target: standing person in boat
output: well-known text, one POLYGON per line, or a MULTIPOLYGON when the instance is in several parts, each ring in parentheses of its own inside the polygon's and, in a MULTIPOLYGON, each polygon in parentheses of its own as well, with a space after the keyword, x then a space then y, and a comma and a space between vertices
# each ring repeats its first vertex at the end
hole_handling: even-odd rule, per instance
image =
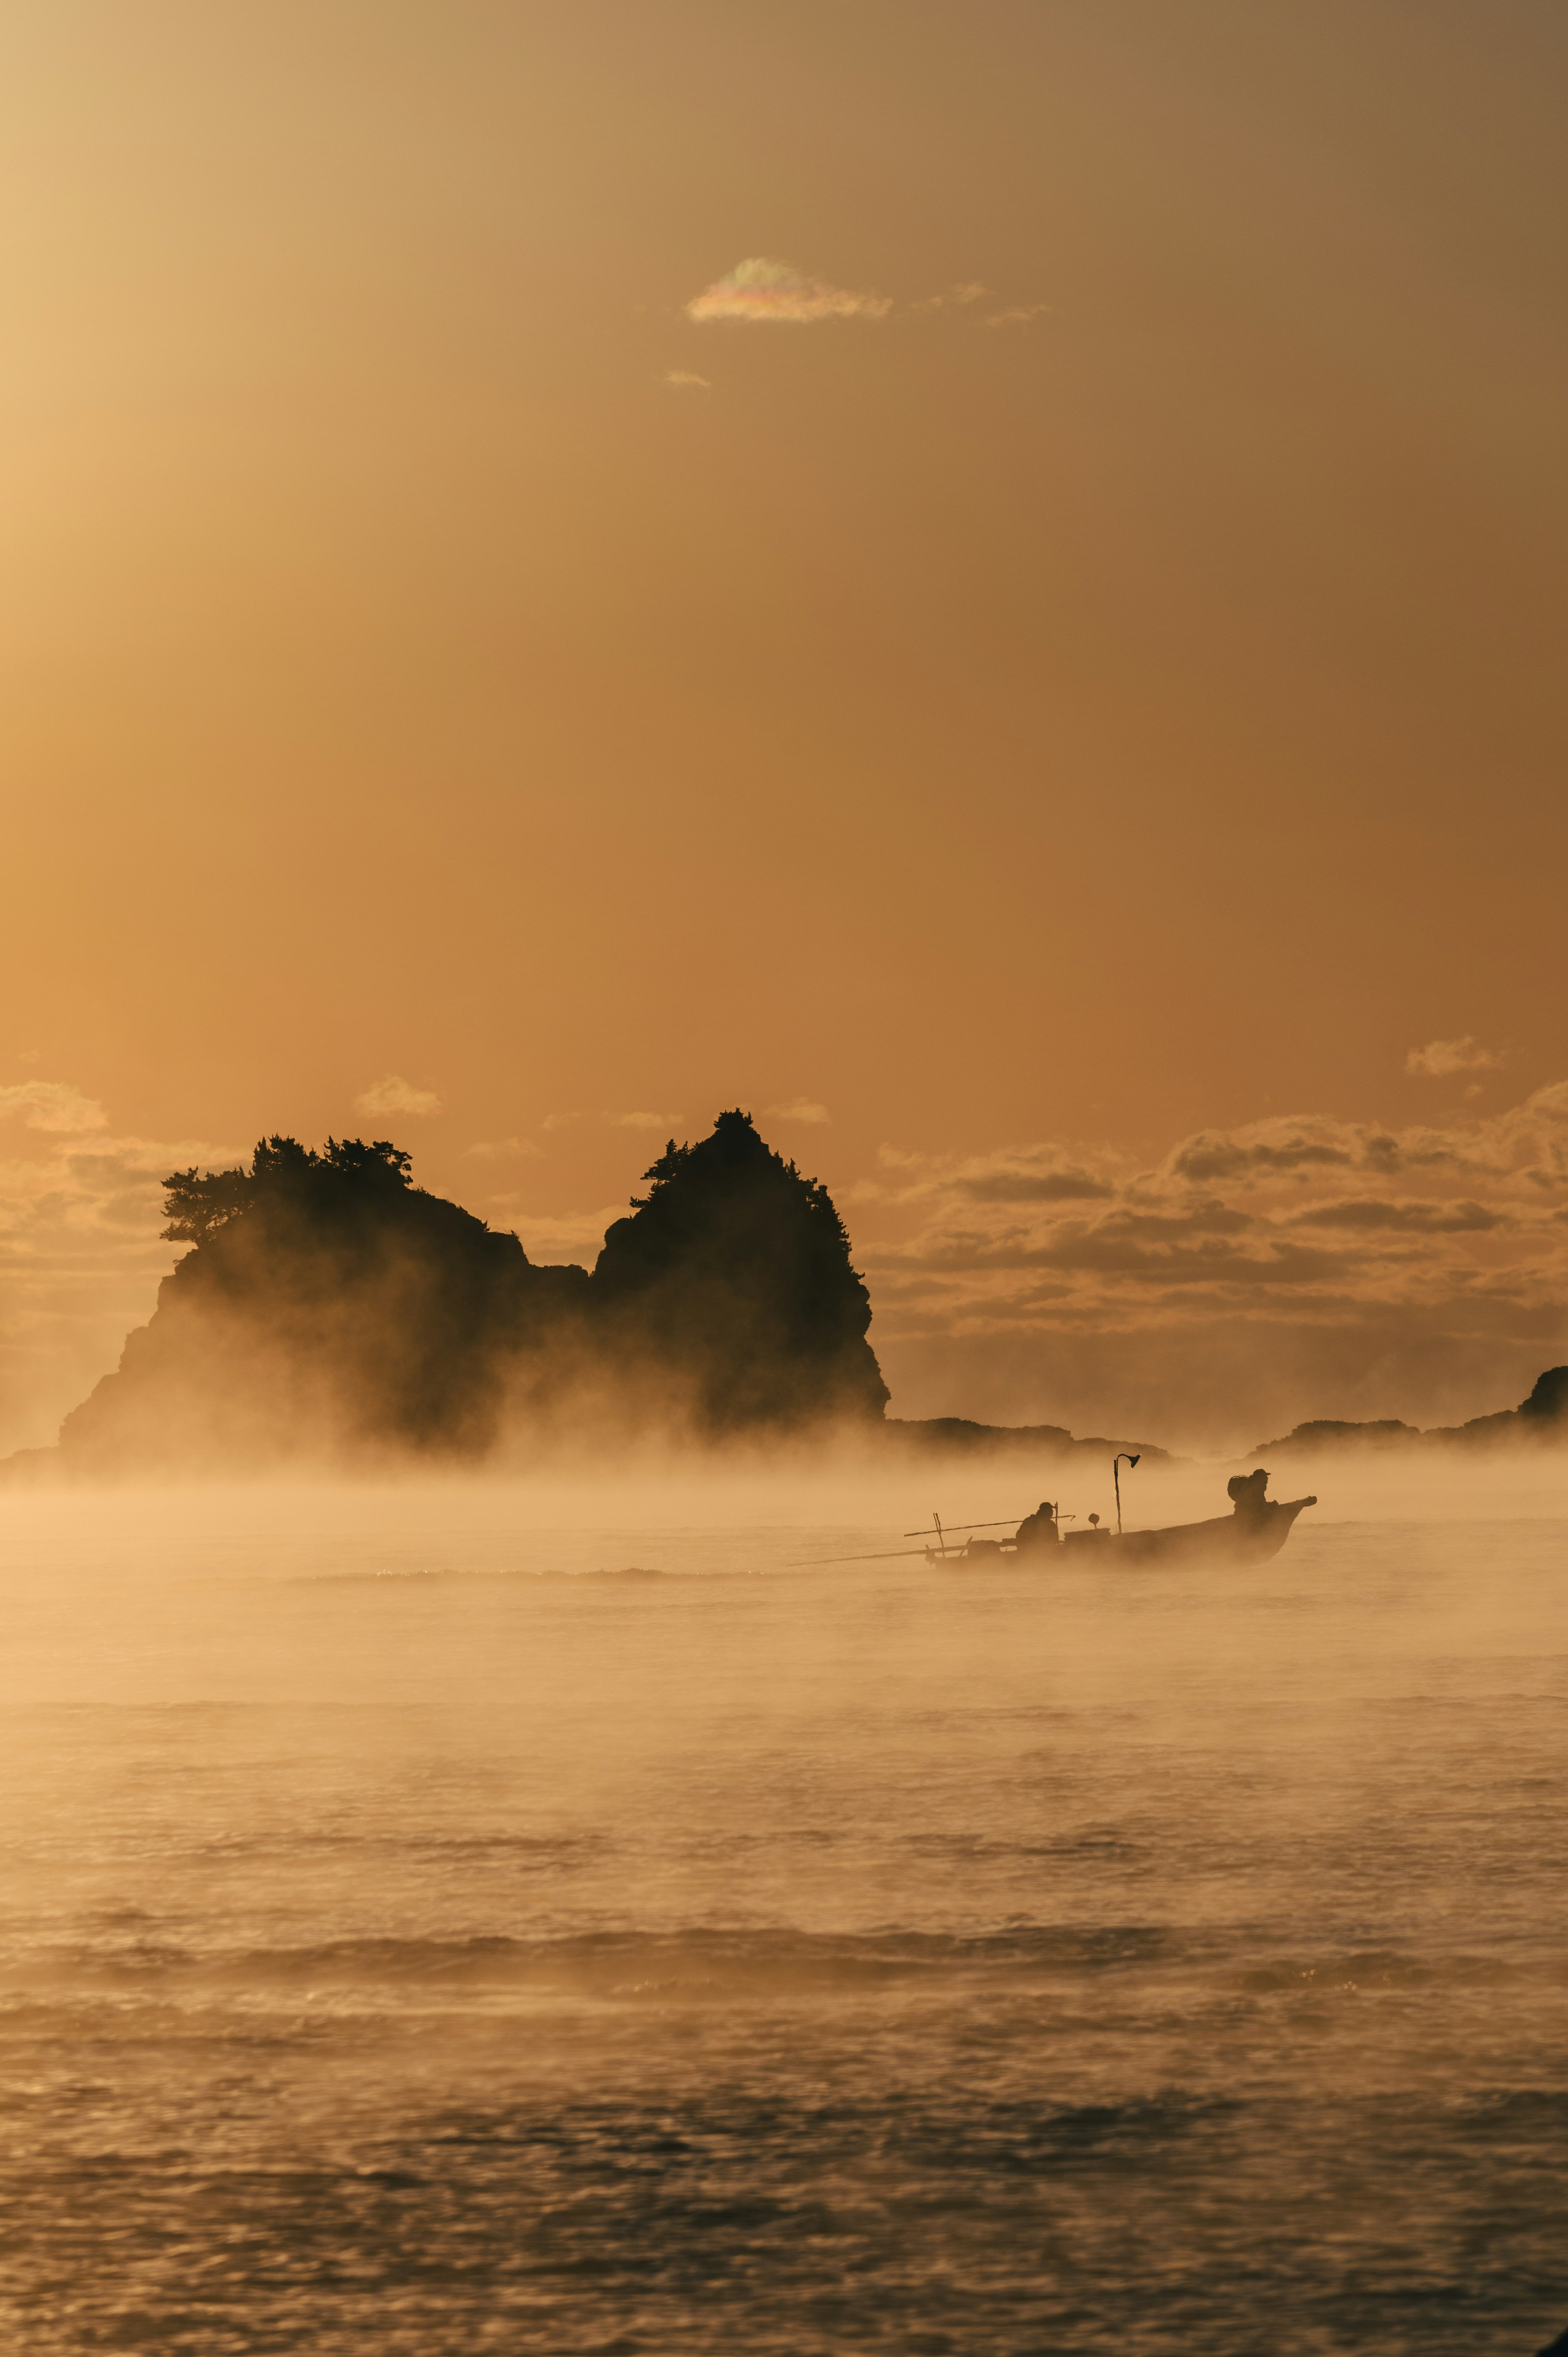
POLYGON ((1051 1501, 1041 1501, 1036 1512, 1023 1521, 1017 1530, 1015 1543, 1019 1555, 1031 1555, 1058 1544, 1060 1535, 1056 1518, 1056 1507, 1051 1501))
POLYGON ((1259 1469, 1249 1475, 1231 1477, 1228 1483, 1228 1493, 1233 1502, 1235 1516, 1243 1522, 1259 1523, 1267 1520, 1271 1505, 1266 1494, 1269 1473, 1259 1469))

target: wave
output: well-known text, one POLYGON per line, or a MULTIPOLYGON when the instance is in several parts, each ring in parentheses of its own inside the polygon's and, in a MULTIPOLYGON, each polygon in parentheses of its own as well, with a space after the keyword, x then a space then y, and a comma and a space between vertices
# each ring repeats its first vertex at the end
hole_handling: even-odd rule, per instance
POLYGON ((394 1996, 455 1991, 621 2001, 800 1996, 942 1984, 957 1975, 1023 1980, 1096 1975, 1146 1967, 1170 1959, 1175 1938, 1162 1927, 1045 1926, 1019 1924, 965 1935, 895 1931, 827 1935, 778 1928, 580 1932, 532 1940, 497 1934, 456 1938, 381 1936, 289 1946, 271 1945, 202 1952, 165 1941, 41 1948, 0 1968, 0 1986, 24 1999, 46 1979, 52 1987, 158 1997, 244 1990, 261 1996, 316 1990, 394 1996))

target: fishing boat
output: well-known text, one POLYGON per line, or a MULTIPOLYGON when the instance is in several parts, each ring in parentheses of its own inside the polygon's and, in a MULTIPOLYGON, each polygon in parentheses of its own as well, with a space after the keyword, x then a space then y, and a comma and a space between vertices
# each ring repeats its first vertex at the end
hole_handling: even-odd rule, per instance
POLYGON ((934 1567, 948 1569, 1023 1563, 1032 1569, 1127 1568, 1202 1560, 1248 1566, 1269 1561, 1282 1550, 1300 1512, 1318 1501, 1311 1494, 1290 1502, 1267 1499, 1268 1472, 1261 1469, 1250 1475, 1233 1477, 1228 1486, 1233 1507, 1230 1514, 1201 1522, 1151 1530, 1111 1531, 1093 1514, 1080 1531, 1057 1533, 1055 1508, 1044 1525, 1054 1536, 1036 1536, 1031 1544, 968 1536, 958 1546, 948 1544, 952 1534, 937 1523, 937 1544, 925 1547, 925 1560, 934 1567))
POLYGON ((1112 1462, 1118 1528, 1111 1530, 1092 1512, 1082 1529, 1068 1533, 1055 1503, 1044 1502, 1033 1515, 997 1523, 944 1526, 939 1514, 932 1515, 932 1533, 906 1532, 904 1537, 926 1539, 923 1548, 884 1550, 872 1555, 812 1559, 808 1567, 922 1556, 929 1566, 948 1571, 1018 1566, 1034 1574, 1056 1569, 1128 1568, 1204 1560, 1237 1566, 1266 1563, 1281 1551, 1300 1512, 1318 1502, 1312 1494, 1291 1501, 1272 1501, 1265 1493, 1270 1475, 1262 1469, 1230 1479, 1230 1514, 1201 1522, 1157 1529, 1125 1531, 1122 1528, 1120 1466, 1138 1464, 1138 1455, 1122 1452, 1112 1462), (998 1527, 1015 1531, 1011 1538, 992 1539, 975 1534, 998 1527))

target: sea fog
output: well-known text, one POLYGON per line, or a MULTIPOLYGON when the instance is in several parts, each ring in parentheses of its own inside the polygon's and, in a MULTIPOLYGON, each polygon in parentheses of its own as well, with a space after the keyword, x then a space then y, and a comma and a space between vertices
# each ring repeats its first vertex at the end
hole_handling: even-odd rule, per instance
MULTIPOLYGON (((7 2126, 0 2311, 11 2346, 63 2352, 1532 2352, 1568 2322, 1561 2188, 1568 2160, 1568 1975, 1561 1924, 1568 1845, 1568 1468, 1537 1452, 1484 1460, 1322 1458, 1274 1476, 1276 1496, 1318 1495, 1278 1560, 1256 1570, 930 1569, 919 1555, 867 1561, 940 1512, 950 1525, 1029 1511, 1042 1494, 1114 1520, 1109 1467, 653 1468, 545 1480, 14 1491, 0 1496, 6 1654, 1 2062, 7 2126)), ((1140 1468, 1122 1480, 1129 1525, 1223 1512, 1225 1467, 1140 1468)))

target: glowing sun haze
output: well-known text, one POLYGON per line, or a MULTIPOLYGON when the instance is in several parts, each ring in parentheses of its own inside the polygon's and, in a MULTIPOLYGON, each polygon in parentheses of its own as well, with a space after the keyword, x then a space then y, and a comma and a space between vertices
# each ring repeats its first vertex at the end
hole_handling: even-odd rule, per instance
POLYGON ((871 1287, 894 1407, 1243 1441, 1308 1413, 1447 1419, 1513 1402, 1568 1345, 1563 750, 1568 16, 1542 0, 1261 10, 1252 0, 290 0, 249 12, 177 0, 23 0, 0 29, 6 335, 0 721, 8 819, 0 1127, 0 1448, 45 1440, 152 1306, 161 1173, 285 1134, 392 1135, 417 1175, 551 1256, 588 1252, 654 1152, 739 1103, 841 1201, 871 1287))

